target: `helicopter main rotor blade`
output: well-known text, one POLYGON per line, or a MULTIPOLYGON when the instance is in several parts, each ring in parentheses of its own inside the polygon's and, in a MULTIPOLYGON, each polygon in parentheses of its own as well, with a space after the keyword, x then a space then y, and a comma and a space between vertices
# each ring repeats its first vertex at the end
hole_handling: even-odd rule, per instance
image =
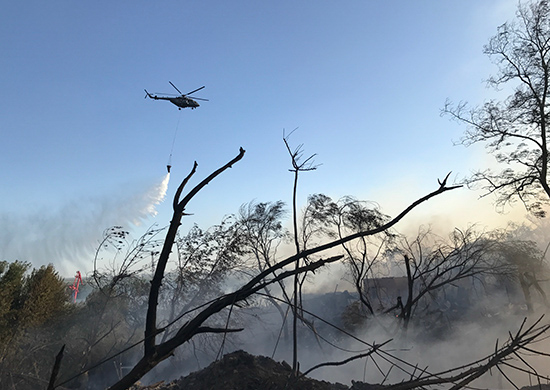
POLYGON ((170 80, 169 82, 182 96, 183 94, 170 80))
POLYGON ((187 96, 192 94, 198 91, 203 89, 204 88, 206 87, 204 86, 201 87, 186 94, 183 96, 187 96))
POLYGON ((192 97, 192 99, 197 100, 206 101, 210 101, 207 99, 195 97, 192 97))

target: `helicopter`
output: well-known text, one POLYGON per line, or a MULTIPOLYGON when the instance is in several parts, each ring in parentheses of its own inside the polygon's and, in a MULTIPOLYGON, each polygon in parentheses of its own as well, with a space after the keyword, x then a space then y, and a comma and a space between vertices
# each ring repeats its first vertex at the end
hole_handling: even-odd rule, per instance
POLYGON ((168 96, 159 96, 151 94, 145 89, 146 94, 145 98, 149 97, 149 98, 157 100, 167 100, 178 107, 179 111, 180 109, 189 107, 192 109, 199 107, 199 103, 195 100, 208 101, 208 99, 199 98, 195 97, 191 98, 190 95, 206 87, 203 86, 190 92, 184 95, 173 83, 169 81, 173 88, 181 94, 180 96, 176 96, 172 97, 168 96))

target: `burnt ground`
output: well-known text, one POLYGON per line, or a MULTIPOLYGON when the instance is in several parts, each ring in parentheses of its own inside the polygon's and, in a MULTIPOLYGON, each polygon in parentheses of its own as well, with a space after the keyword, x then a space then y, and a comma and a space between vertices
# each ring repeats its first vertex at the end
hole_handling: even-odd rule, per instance
MULTIPOLYGON (((208 367, 171 382, 160 382, 146 386, 138 384, 132 386, 129 390, 383 390, 385 386, 352 381, 351 387, 338 383, 331 383, 301 376, 297 379, 292 378, 292 368, 285 362, 277 362, 270 358, 261 356, 255 356, 241 350, 226 355, 220 360, 212 363, 208 367)), ((550 390, 550 384, 539 385, 523 387, 519 390, 550 390)))
POLYGON ((373 390, 382 389, 382 386, 370 385, 359 382, 354 382, 351 388, 339 383, 334 384, 305 377, 291 378, 292 368, 285 362, 277 362, 270 358, 261 356, 255 356, 243 351, 237 351, 226 355, 222 359, 211 364, 203 369, 168 383, 162 382, 147 386, 135 385, 130 390, 253 390, 295 390, 373 390))

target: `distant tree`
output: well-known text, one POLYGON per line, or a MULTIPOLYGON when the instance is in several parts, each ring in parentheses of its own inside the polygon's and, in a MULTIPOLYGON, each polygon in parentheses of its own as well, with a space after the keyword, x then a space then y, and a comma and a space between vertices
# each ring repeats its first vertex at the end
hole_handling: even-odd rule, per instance
POLYGON ((3 260, 0 264, 0 333, 0 340, 6 340, 6 333, 11 333, 12 327, 19 317, 18 312, 21 308, 22 304, 22 295, 25 277, 25 274, 30 266, 30 263, 18 261, 11 263, 3 260))
MULTIPOLYGON (((276 261, 277 250, 282 243, 289 239, 289 233, 283 226, 283 219, 287 213, 284 202, 278 201, 276 202, 251 202, 241 206, 237 215, 237 222, 243 239, 244 249, 251 258, 257 269, 261 272, 268 268, 272 267, 276 261)), ((283 336, 287 341, 288 337, 287 315, 288 313, 274 296, 270 288, 267 285, 264 289, 265 299, 276 308, 281 317, 282 321, 283 336)), ((290 307, 291 303, 290 298, 286 292, 283 281, 279 281, 278 286, 282 294, 285 301, 290 307)))
POLYGON ((246 251, 250 254, 260 270, 270 267, 273 263, 280 245, 289 238, 289 233, 283 226, 283 219, 287 214, 284 202, 279 201, 275 202, 250 202, 241 206, 236 218, 246 251))
POLYGON ((532 292, 539 296, 542 303, 546 308, 550 308, 550 304, 546 292, 543 287, 543 282, 547 282, 550 278, 550 269, 545 260, 546 253, 540 250, 537 246, 535 242, 528 240, 515 239, 512 237, 501 237, 494 249, 495 253, 501 258, 503 263, 507 265, 513 272, 510 273, 515 282, 519 284, 529 313, 534 313, 534 299, 532 292))
POLYGON ((39 326, 62 313, 67 307, 69 300, 67 285, 55 270, 52 264, 35 269, 27 276, 30 263, 17 261, 10 263, 0 261, 0 332, 14 334, 25 329, 39 326))
POLYGON ((41 378, 47 377, 51 367, 42 363, 44 359, 49 357, 60 346, 51 341, 59 338, 58 329, 59 322, 71 311, 70 297, 67 285, 55 270, 52 264, 35 269, 29 273, 31 266, 28 262, 15 261, 11 263, 4 261, 0 263, 0 388, 8 388, 4 384, 8 379, 19 386, 30 383, 35 387, 41 378))
POLYGON ((38 326, 46 322, 55 316, 59 316, 67 308, 68 302, 68 297, 67 284, 63 279, 55 270, 52 264, 33 270, 31 274, 26 279, 23 292, 24 301, 21 314, 20 320, 24 322, 27 327, 38 326))
POLYGON ((0 367, 5 366, 4 360, 8 359, 13 347, 14 340, 21 329, 19 326, 20 313, 24 302, 22 295, 24 287, 25 275, 31 263, 17 261, 10 263, 3 261, 0 264, 0 367))
MULTIPOLYGON (((175 242, 177 251, 175 257, 176 269, 167 273, 161 295, 159 306, 159 311, 163 311, 164 322, 168 324, 160 340, 164 341, 171 337, 181 324, 189 319, 191 309, 222 295, 228 277, 238 278, 244 267, 243 260, 245 249, 244 239, 238 222, 234 216, 227 216, 219 224, 204 230, 195 224, 185 235, 178 235, 175 242)), ((224 319, 218 318, 218 322, 223 323, 224 319)))
POLYGON ((92 275, 92 279, 100 292, 107 295, 116 295, 122 293, 121 289, 124 289, 124 279, 139 275, 147 269, 152 270, 154 261, 158 256, 162 241, 157 237, 164 229, 153 226, 149 227, 145 233, 136 240, 130 238, 130 233, 121 226, 113 226, 103 231, 103 236, 97 247, 94 258, 94 269, 92 275))
MULTIPOLYGON (((446 238, 440 238, 428 229, 421 229, 416 237, 412 240, 402 237, 396 241, 396 245, 393 251, 398 256, 394 260, 404 268, 407 281, 407 294, 397 305, 385 310, 399 313, 397 317, 402 321, 402 327, 406 331, 409 324, 415 315, 423 322, 435 327, 438 323, 441 330, 443 322, 436 319, 441 319, 442 311, 438 304, 446 305, 447 301, 446 295, 452 301, 460 300, 464 301, 468 300, 467 291, 475 288, 476 282, 482 286, 486 278, 508 275, 512 268, 509 263, 503 262, 493 254, 498 242, 485 233, 477 232, 473 226, 463 231, 457 228, 446 238), (462 291, 457 287, 461 285, 462 291)), ((457 311, 462 315, 466 315, 471 307, 461 307, 457 311)))
MULTIPOLYGON (((535 302, 538 295, 545 306, 550 307, 550 302, 548 298, 550 282, 550 265, 548 257, 548 252, 550 249, 550 222, 547 218, 543 219, 528 216, 528 223, 524 222, 520 224, 515 223, 511 223, 504 229, 499 229, 493 233, 503 244, 500 249, 504 259, 514 265, 515 269, 514 277, 521 283, 520 277, 524 277, 522 288, 527 288, 534 292, 535 302)), ((526 298, 526 303, 529 307, 528 298, 533 297, 530 293, 524 294, 526 298)))
MULTIPOLYGON (((283 201, 268 203, 249 203, 242 206, 239 211, 240 233, 246 246, 246 251, 257 265, 254 270, 262 272, 276 264, 277 250, 280 245, 289 241, 292 236, 283 226, 282 219, 287 214, 283 201)), ((288 340, 288 313, 294 306, 295 302, 293 290, 289 292, 283 280, 278 280, 275 291, 266 285, 262 297, 275 307, 282 319, 282 332, 284 340, 288 340), (282 298, 277 297, 280 292, 282 298), (287 305, 285 309, 282 304, 287 305)), ((319 233, 305 210, 302 215, 300 228, 297 235, 301 247, 306 248, 312 244, 311 238, 319 233)), ((299 310, 292 310, 298 320, 307 327, 318 341, 317 333, 314 323, 305 315, 299 303, 299 310)), ((298 292, 305 280, 304 274, 298 281, 298 292)), ((296 218, 296 228, 298 229, 298 218, 296 218)))
MULTIPOLYGON (((377 205, 372 202, 361 201, 348 196, 335 201, 323 194, 315 194, 310 196, 304 214, 304 237, 317 235, 334 239, 340 239, 350 234, 379 227, 388 221, 390 217, 380 212, 377 205)), ((387 241, 391 239, 393 234, 387 230, 375 237, 361 237, 352 242, 343 242, 341 247, 346 255, 344 261, 348 268, 351 279, 361 302, 370 314, 374 315, 373 303, 364 289, 367 279, 375 277, 380 268, 382 254, 385 250, 387 241)))
POLYGON ((539 0, 519 5, 516 22, 508 22, 500 26, 497 33, 484 48, 484 53, 491 57, 499 68, 497 75, 488 79, 488 85, 498 89, 514 88, 513 93, 503 101, 491 100, 478 107, 469 108, 466 102, 462 102, 454 106, 448 100, 442 112, 467 125, 468 129, 462 138, 461 143, 466 146, 478 143, 485 144, 487 149, 504 168, 499 172, 488 169, 476 172, 464 181, 470 186, 483 189, 485 195, 496 194, 496 204, 501 207, 520 200, 530 212, 541 217, 545 215, 543 207, 549 203, 550 197, 549 169, 550 157, 548 143, 550 139, 548 123, 549 119, 550 69, 550 8, 547 0, 539 0))

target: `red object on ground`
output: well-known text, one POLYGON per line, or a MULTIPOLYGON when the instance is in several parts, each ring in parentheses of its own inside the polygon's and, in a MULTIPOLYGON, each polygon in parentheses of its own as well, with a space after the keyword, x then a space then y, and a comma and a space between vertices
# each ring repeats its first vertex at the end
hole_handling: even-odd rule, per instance
POLYGON ((72 286, 69 287, 73 290, 74 290, 74 302, 76 302, 78 291, 79 293, 79 286, 82 281, 81 275, 79 271, 77 271, 76 274, 75 279, 72 286))

